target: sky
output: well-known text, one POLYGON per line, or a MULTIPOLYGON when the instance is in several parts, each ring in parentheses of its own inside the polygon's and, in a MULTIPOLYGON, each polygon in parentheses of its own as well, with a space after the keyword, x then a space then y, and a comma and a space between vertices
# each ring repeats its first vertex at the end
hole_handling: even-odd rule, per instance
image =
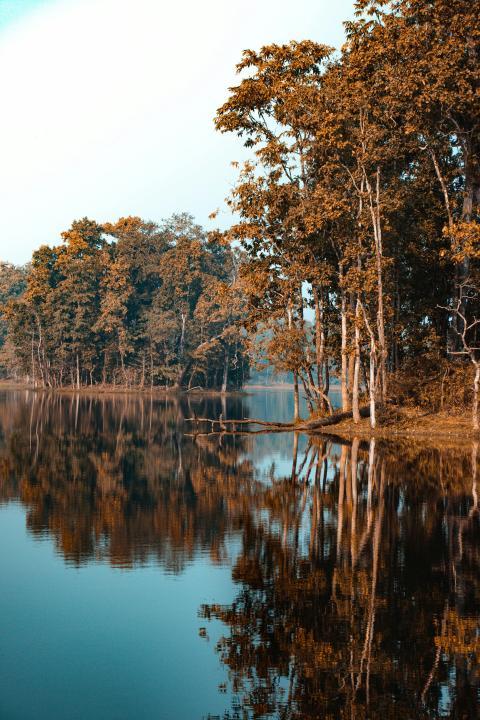
POLYGON ((344 38, 342 21, 353 16, 353 0, 147 0, 0 0, 0 96, 3 102, 0 117, 0 260, 24 264, 39 245, 60 243, 60 234, 76 218, 87 216, 100 222, 116 220, 119 216, 138 215, 147 220, 159 221, 176 212, 190 212, 204 227, 213 227, 208 214, 220 209, 214 224, 226 228, 230 218, 224 201, 233 186, 237 172, 230 163, 243 157, 240 139, 214 131, 214 112, 228 98, 228 87, 236 83, 235 68, 243 49, 308 38, 339 48, 344 38))

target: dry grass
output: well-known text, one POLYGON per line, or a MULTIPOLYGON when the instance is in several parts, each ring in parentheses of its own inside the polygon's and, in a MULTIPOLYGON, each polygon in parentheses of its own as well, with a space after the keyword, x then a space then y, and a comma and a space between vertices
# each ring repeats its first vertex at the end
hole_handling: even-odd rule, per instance
POLYGON ((371 430, 369 418, 362 419, 357 425, 351 419, 323 429, 321 434, 332 434, 349 439, 353 437, 364 438, 377 437, 387 439, 409 439, 436 444, 457 444, 463 442, 469 443, 474 439, 480 439, 480 434, 473 431, 471 417, 467 412, 459 413, 426 411, 421 408, 404 408, 400 409, 393 407, 380 412, 376 429, 371 430))

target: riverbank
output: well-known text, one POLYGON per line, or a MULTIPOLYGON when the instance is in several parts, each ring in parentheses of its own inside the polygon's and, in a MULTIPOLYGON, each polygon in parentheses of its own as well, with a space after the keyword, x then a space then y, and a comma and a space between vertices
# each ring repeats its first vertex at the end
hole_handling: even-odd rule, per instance
POLYGON ((417 408, 396 408, 380 413, 379 421, 375 429, 370 428, 370 418, 362 418, 359 423, 355 424, 352 419, 344 420, 334 425, 328 426, 318 431, 322 435, 335 436, 348 440, 355 438, 364 439, 376 438, 388 440, 415 440, 424 441, 429 440, 438 441, 470 442, 475 439, 480 440, 480 433, 473 430, 471 415, 466 412, 462 414, 454 414, 447 412, 426 412, 417 408))
POLYGON ((223 393, 221 390, 193 388, 191 390, 172 387, 162 387, 156 386, 152 387, 130 387, 119 385, 86 385, 79 388, 68 386, 60 388, 36 387, 30 384, 1 380, 0 383, 0 390, 19 390, 50 394, 71 395, 137 395, 142 397, 189 396, 214 397, 248 395, 248 387, 241 390, 229 390, 223 393))

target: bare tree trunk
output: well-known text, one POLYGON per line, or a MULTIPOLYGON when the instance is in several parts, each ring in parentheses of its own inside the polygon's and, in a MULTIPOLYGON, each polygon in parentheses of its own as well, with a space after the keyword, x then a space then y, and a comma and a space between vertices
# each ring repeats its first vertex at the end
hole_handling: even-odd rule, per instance
MULTIPOLYGON (((299 393, 298 372, 297 368, 293 371, 294 389, 294 423, 298 422, 299 418, 299 393)), ((292 308, 291 300, 289 300, 287 306, 286 310, 288 325, 289 330, 291 330, 293 325, 292 308)), ((303 312, 303 305, 302 310, 303 312)))
POLYGON ((384 400, 387 393, 386 360, 387 354, 385 334, 384 311, 383 272, 382 264, 383 262, 383 249, 380 204, 380 168, 377 166, 376 177, 375 199, 374 200, 371 184, 365 171, 364 170, 365 179, 369 200, 369 204, 374 236, 376 266, 377 276, 377 322, 379 346, 380 398, 384 400))
POLYGON ((359 385, 360 363, 360 301, 357 297, 355 312, 355 327, 354 362, 354 366, 352 390, 352 404, 353 420, 356 425, 360 422, 359 399, 359 385))
POLYGON ((376 215, 377 221, 376 244, 376 257, 377 275, 378 297, 378 315, 377 319, 380 350, 381 400, 385 399, 387 391, 386 364, 387 353, 384 323, 384 305, 383 282, 383 271, 382 267, 383 253, 382 232, 380 210, 380 168, 377 168, 376 185, 376 215))
POLYGON ((76 356, 76 386, 78 391, 80 388, 80 375, 79 360, 79 356, 77 351, 76 356))
POLYGON ((439 165, 437 158, 433 150, 430 150, 430 155, 432 159, 437 177, 441 186, 444 199, 444 202, 447 215, 448 223, 450 234, 452 234, 453 228, 453 218, 447 184, 444 178, 439 165))
POLYGON ((373 430, 376 426, 376 346, 375 335, 369 321, 363 304, 361 304, 365 325, 370 338, 370 361, 369 365, 370 369, 369 376, 369 387, 370 409, 370 425, 373 430))
POLYGON ((128 386, 128 379, 125 366, 124 357, 124 352, 120 350, 120 356, 122 372, 123 377, 125 386, 128 386))
POLYGON ((329 396, 330 378, 329 362, 326 358, 325 365, 325 388, 324 390, 327 397, 329 396))
POLYGON ((32 374, 32 378, 33 386, 36 387, 35 367, 34 346, 34 335, 32 331, 31 355, 32 374))
POLYGON ((294 423, 298 422, 300 417, 299 406, 299 393, 298 372, 294 371, 293 375, 294 379, 294 423))
POLYGON ((342 411, 348 411, 350 408, 350 404, 347 378, 348 368, 347 345, 347 323, 346 300, 345 292, 342 288, 341 303, 341 385, 342 407, 342 411))
POLYGON ((225 360, 224 365, 223 378, 221 391, 224 395, 227 391, 228 379, 229 359, 229 356, 228 349, 225 349, 225 360))
MULTIPOLYGON (((440 165, 434 151, 430 149, 430 155, 432 159, 436 174, 443 193, 444 203, 448 221, 448 226, 451 244, 454 240, 454 221, 447 182, 441 171, 440 165)), ((460 301, 460 309, 463 315, 465 309, 460 288, 462 281, 466 276, 468 271, 464 262, 454 264, 453 293, 460 301)), ((464 198, 462 210, 461 220, 464 221, 469 218, 469 210, 472 206, 471 201, 472 197, 467 188, 464 198)), ((459 347, 458 342, 459 326, 458 322, 459 318, 457 313, 452 318, 453 328, 455 332, 454 347, 459 347)), ((469 173, 467 170, 465 174, 466 185, 469 185, 469 173)))
POLYGON ((315 344, 316 354, 317 376, 317 381, 318 389, 325 392, 325 384, 323 374, 324 361, 325 343, 324 316, 323 301, 316 286, 312 286, 314 300, 315 312, 315 344))
MULTIPOLYGON (((461 222, 470 223, 475 211, 478 211, 478 206, 480 202, 480 186, 478 180, 478 170, 473 169, 471 140, 464 140, 465 167, 465 186, 463 196, 463 200, 461 218, 461 222)), ((471 259, 469 255, 464 254, 463 258, 456 266, 456 281, 459 287, 463 285, 467 280, 470 274, 471 259)), ((465 317, 468 312, 468 306, 465 305, 465 296, 460 292, 461 304, 460 311, 465 317)))
POLYGON ((299 373, 299 376, 302 382, 309 410, 312 415, 314 412, 314 407, 312 394, 311 389, 307 383, 302 373, 299 373))
POLYGON ((152 343, 150 340, 150 387, 151 391, 153 390, 154 378, 154 371, 153 352, 152 343))
POLYGON ((41 351, 43 339, 42 336, 42 329, 40 319, 36 316, 38 331, 39 336, 37 346, 37 352, 38 364, 41 380, 42 387, 45 387, 46 383, 45 384, 44 366, 42 360, 42 356, 41 351))
POLYGON ((141 384, 141 388, 143 389, 145 385, 145 368, 146 364, 145 351, 143 351, 142 360, 142 367, 141 384))
POLYGON ((184 312, 182 312, 181 315, 182 326, 181 328, 180 349, 180 358, 183 359, 184 352, 185 332, 186 320, 186 316, 184 312))

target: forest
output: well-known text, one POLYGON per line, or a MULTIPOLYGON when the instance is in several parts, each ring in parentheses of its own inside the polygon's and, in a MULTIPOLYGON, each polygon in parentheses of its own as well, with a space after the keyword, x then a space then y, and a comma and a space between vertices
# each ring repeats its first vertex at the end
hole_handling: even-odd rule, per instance
POLYGON ((239 388, 248 375, 248 360, 245 350, 245 341, 239 321, 241 317, 240 295, 232 288, 237 270, 236 254, 220 235, 208 235, 185 214, 175 216, 159 225, 132 217, 101 225, 86 218, 73 223, 71 228, 62 234, 64 244, 53 247, 44 246, 33 254, 31 265, 25 270, 3 264, 1 291, 3 295, 3 365, 6 373, 14 377, 26 376, 32 384, 50 388, 72 387, 79 389, 85 385, 107 384, 141 388, 161 385, 168 387, 239 388))
POLYGON ((357 0, 354 20, 345 23, 346 40, 340 51, 309 39, 245 51, 238 65, 239 83, 230 89, 214 120, 218 132, 237 134, 242 157, 235 187, 227 200, 236 221, 226 230, 204 233, 188 216, 180 215, 160 225, 129 217, 102 226, 86 219, 73 223, 60 246, 39 248, 27 269, 2 267, 2 362, 4 373, 49 387, 111 384, 231 389, 243 386, 250 364, 258 359, 293 375, 298 420, 300 390, 305 394, 311 414, 333 413, 330 391, 334 381, 340 387, 342 408, 358 423, 365 403, 374 429, 387 402, 462 413, 470 406, 474 430, 479 429, 480 361, 480 18, 476 4, 465 0, 357 0))

